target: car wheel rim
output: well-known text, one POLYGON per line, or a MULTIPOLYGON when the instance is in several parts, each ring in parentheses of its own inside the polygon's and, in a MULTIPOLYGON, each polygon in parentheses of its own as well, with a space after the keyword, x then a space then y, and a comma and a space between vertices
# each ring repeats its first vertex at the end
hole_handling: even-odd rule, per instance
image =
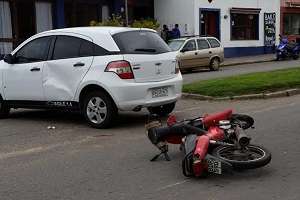
POLYGON ((214 60, 213 63, 213 67, 214 69, 218 69, 219 65, 219 64, 218 60, 214 60))
POLYGON ((106 119, 107 115, 107 107, 104 101, 99 97, 94 97, 92 98, 91 98, 87 106, 87 114, 88 118, 92 123, 99 124, 103 122, 106 119))

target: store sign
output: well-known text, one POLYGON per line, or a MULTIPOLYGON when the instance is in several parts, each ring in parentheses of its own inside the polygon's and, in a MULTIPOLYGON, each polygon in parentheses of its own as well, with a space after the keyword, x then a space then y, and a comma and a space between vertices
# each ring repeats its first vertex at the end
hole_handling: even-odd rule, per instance
POLYGON ((275 44, 276 40, 276 13, 264 13, 264 30, 265 34, 264 35, 264 40, 265 46, 273 46, 275 44))

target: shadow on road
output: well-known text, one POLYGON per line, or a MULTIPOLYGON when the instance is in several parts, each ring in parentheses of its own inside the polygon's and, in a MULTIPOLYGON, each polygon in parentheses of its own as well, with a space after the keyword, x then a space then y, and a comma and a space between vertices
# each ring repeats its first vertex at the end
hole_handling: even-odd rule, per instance
MULTIPOLYGON (((48 123, 63 124, 70 125, 74 124, 79 125, 88 126, 83 116, 78 112, 72 112, 53 110, 29 110, 22 109, 18 110, 13 110, 8 118, 12 120, 17 120, 26 122, 43 123, 43 122, 48 123)), ((120 112, 112 127, 113 128, 126 128, 140 125, 144 125, 147 120, 148 116, 148 112, 120 112)))

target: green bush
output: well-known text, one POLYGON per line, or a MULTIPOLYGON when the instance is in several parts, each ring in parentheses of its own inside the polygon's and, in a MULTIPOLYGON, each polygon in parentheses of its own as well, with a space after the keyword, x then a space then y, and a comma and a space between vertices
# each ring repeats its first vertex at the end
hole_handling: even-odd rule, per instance
POLYGON ((156 21, 158 20, 152 19, 143 19, 139 20, 135 20, 131 26, 131 27, 138 28, 147 28, 157 30, 160 26, 160 24, 156 21))
POLYGON ((112 15, 112 18, 109 18, 109 19, 102 22, 98 22, 93 20, 93 21, 90 22, 90 26, 112 26, 119 27, 123 26, 123 21, 121 16, 116 15, 112 15))
MULTIPOLYGON (((102 22, 98 22, 93 20, 93 21, 90 22, 90 26, 114 26, 119 27, 123 26, 123 20, 121 16, 116 15, 112 15, 112 18, 109 18, 109 19, 102 22)), ((135 20, 130 27, 137 28, 147 28, 157 30, 160 26, 160 24, 156 21, 158 20, 152 19, 142 19, 140 20, 135 20)))

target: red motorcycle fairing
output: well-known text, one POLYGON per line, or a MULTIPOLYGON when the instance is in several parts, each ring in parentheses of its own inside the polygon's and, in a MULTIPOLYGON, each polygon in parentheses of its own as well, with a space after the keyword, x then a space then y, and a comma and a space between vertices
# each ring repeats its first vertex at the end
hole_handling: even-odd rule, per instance
POLYGON ((196 145, 194 153, 194 157, 196 157, 200 159, 201 160, 203 160, 205 158, 207 154, 210 141, 210 138, 206 135, 202 135, 204 136, 199 136, 197 139, 196 145))
POLYGON ((203 123, 206 128, 210 128, 209 127, 218 125, 219 121, 223 120, 227 120, 227 119, 231 118, 233 111, 234 110, 230 109, 219 113, 212 114, 205 116, 204 115, 203 122, 203 123))
POLYGON ((224 139, 225 135, 224 130, 223 130, 216 126, 212 127, 210 127, 207 134, 205 135, 207 136, 211 139, 210 140, 220 141, 224 139))
POLYGON ((198 135, 195 149, 193 153, 194 160, 193 165, 193 172, 196 177, 200 177, 205 171, 206 173, 208 169, 208 165, 206 160, 205 159, 207 155, 210 142, 210 140, 212 140, 219 141, 224 139, 224 131, 218 127, 214 126, 216 127, 210 127, 207 134, 202 136, 199 136, 198 135))

